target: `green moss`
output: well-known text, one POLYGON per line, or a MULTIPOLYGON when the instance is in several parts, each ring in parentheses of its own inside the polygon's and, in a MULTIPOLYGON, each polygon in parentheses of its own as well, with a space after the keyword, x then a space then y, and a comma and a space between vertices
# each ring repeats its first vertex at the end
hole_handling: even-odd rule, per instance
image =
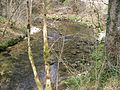
POLYGON ((48 42, 45 42, 44 45, 44 57, 45 61, 48 60, 49 56, 49 51, 48 46, 48 42))
POLYGON ((38 76, 38 74, 36 70, 36 67, 34 62, 33 55, 31 48, 32 47, 28 47, 28 51, 29 59, 31 63, 31 66, 33 70, 35 82, 36 82, 38 90, 42 90, 42 86, 38 76))
POLYGON ((19 36, 20 37, 12 38, 11 38, 5 41, 1 42, 0 43, 0 51, 4 51, 7 47, 12 46, 16 44, 22 40, 23 40, 23 37, 19 36))

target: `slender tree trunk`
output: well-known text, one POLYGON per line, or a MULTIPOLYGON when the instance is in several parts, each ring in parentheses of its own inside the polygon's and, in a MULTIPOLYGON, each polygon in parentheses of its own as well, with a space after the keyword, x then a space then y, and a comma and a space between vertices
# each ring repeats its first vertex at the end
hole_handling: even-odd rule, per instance
POLYGON ((3 8, 2 4, 2 0, 0 0, 0 16, 2 16, 3 8))
POLYGON ((6 15, 7 13, 7 17, 9 20, 11 13, 11 5, 10 7, 11 3, 12 0, 7 0, 7 5, 6 3, 7 10, 6 15))
POLYGON ((43 10, 44 14, 43 21, 44 25, 43 26, 43 34, 44 44, 43 48, 44 48, 43 54, 44 52, 44 60, 45 64, 46 78, 46 88, 45 86, 46 90, 52 90, 50 76, 50 69, 49 58, 49 54, 48 43, 47 36, 48 38, 47 33, 47 21, 46 17, 47 13, 46 8, 46 0, 43 0, 43 10))
POLYGON ((108 61, 110 66, 115 66, 116 68, 119 64, 120 67, 120 0, 109 0, 108 15, 107 21, 107 25, 105 26, 107 26, 106 33, 107 34, 106 37, 106 51, 107 59, 108 61))
POLYGON ((10 11, 9 0, 5 1, 7 2, 6 5, 6 16, 9 20, 9 13, 10 11))
POLYGON ((31 48, 30 38, 31 24, 31 17, 32 5, 32 1, 30 0, 28 1, 27 1, 28 15, 28 23, 27 27, 28 31, 28 54, 29 58, 32 68, 34 74, 34 78, 37 85, 38 90, 42 90, 42 86, 38 76, 38 74, 34 63, 33 56, 31 48))
POLYGON ((13 0, 10 0, 8 4, 9 8, 8 6, 8 17, 9 19, 12 15, 12 6, 13 0))

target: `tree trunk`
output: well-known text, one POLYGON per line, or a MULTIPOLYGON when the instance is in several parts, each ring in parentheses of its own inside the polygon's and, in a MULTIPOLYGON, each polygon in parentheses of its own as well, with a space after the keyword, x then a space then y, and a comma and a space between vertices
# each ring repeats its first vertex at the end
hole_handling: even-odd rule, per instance
POLYGON ((107 59, 109 63, 109 65, 115 66, 119 66, 120 62, 120 0, 109 0, 108 13, 107 23, 106 27, 107 25, 106 34, 106 51, 107 59))
POLYGON ((0 0, 0 16, 2 16, 3 7, 2 6, 2 0, 0 0))
POLYGON ((13 0, 8 0, 7 5, 7 17, 9 20, 12 15, 12 6, 13 0))
POLYGON ((47 21, 46 17, 47 13, 46 8, 46 0, 43 0, 43 15, 44 13, 43 21, 44 25, 43 26, 43 32, 44 46, 43 45, 44 51, 43 50, 44 57, 45 67, 46 75, 46 88, 45 86, 46 90, 52 90, 50 76, 50 69, 49 58, 49 54, 48 43, 47 36, 48 38, 47 33, 47 21))
POLYGON ((30 1, 27 1, 28 15, 28 23, 27 27, 28 31, 28 54, 31 65, 33 71, 34 77, 38 90, 42 90, 42 86, 40 81, 38 75, 34 62, 33 56, 31 48, 30 38, 31 24, 31 18, 32 4, 32 0, 28 0, 30 1))

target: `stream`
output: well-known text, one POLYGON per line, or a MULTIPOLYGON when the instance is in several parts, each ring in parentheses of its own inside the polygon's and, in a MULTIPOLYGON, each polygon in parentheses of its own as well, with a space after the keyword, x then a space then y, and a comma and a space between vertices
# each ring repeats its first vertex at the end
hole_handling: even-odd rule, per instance
MULTIPOLYGON (((31 68, 27 53, 27 40, 24 40, 15 45, 10 47, 5 51, 0 53, 0 90, 37 90, 33 75, 32 68, 31 68)), ((48 28, 48 34, 49 46, 51 46, 56 40, 62 36, 64 36, 64 44, 65 42, 64 50, 62 58, 66 61, 67 59, 72 64, 76 63, 77 66, 74 67, 79 70, 80 70, 79 64, 85 62, 83 61, 79 62, 81 63, 76 62, 79 61, 83 59, 83 55, 85 60, 89 59, 89 54, 91 51, 94 45, 94 42, 93 33, 92 29, 86 26, 87 25, 82 25, 78 23, 66 22, 56 22, 56 28, 48 28), (90 47, 87 47, 89 43, 90 47), (72 61, 75 60, 74 62, 72 61)), ((31 43, 34 60, 36 65, 40 80, 42 83, 43 88, 45 88, 45 73, 43 57, 43 44, 42 31, 39 32, 32 35, 31 36, 31 43)), ((56 56, 52 51, 50 59, 52 60, 51 69, 51 80, 54 87, 55 85, 56 78, 57 64, 57 60, 56 56)), ((59 40, 52 48, 52 50, 58 54, 59 51, 60 53, 61 47, 61 40, 59 40)), ((68 75, 68 74, 63 64, 60 64, 60 77, 63 77, 68 75)), ((91 63, 89 62, 88 62, 89 64, 91 63)), ((85 65, 87 65, 86 62, 85 65)))

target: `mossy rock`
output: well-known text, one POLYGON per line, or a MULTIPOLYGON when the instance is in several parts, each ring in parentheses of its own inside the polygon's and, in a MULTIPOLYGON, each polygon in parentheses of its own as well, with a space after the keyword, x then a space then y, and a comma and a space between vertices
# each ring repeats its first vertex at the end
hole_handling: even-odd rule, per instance
POLYGON ((9 40, 4 41, 0 42, 0 52, 3 51, 5 51, 7 47, 12 46, 23 40, 24 37, 19 36, 19 37, 9 39, 9 40))

